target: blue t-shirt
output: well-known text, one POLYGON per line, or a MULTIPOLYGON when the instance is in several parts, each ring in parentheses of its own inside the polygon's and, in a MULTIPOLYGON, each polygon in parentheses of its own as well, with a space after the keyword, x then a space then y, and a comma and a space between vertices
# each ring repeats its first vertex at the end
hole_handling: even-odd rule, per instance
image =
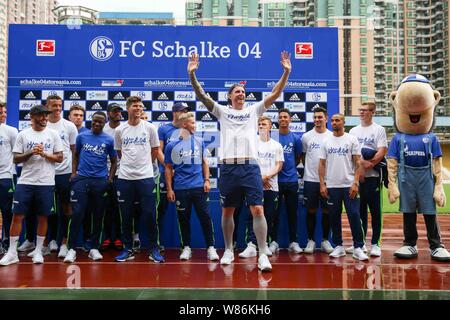
MULTIPOLYGON (((170 123, 165 125, 158 128, 158 132, 159 140, 164 142, 164 145, 163 152, 165 152, 165 149, 168 144, 173 141, 178 140, 179 136, 179 128, 176 127, 172 124, 174 123, 170 123)), ((164 175, 164 166, 163 164, 159 164, 159 169, 161 174, 164 175)))
POLYGON ((165 162, 172 165, 174 169, 174 183, 173 190, 179 190, 203 187, 204 181, 202 170, 202 158, 204 157, 205 147, 204 143, 199 137, 192 136, 188 139, 182 139, 180 137, 177 141, 173 141, 168 144, 165 149, 165 162))
POLYGON ((279 143, 282 145, 284 154, 284 161, 282 169, 278 174, 278 182, 298 182, 298 176, 296 166, 296 156, 301 156, 302 152, 302 145, 300 136, 292 132, 287 133, 286 135, 279 133, 279 143))
POLYGON ((91 131, 87 128, 83 126, 78 130, 78 134, 82 134, 83 133, 91 131))
POLYGON ((107 157, 117 157, 117 153, 114 149, 114 141, 111 136, 103 132, 98 135, 92 133, 92 131, 89 131, 77 136, 76 141, 76 149, 79 155, 79 161, 77 171, 79 176, 106 178, 108 177, 107 157))
MULTIPOLYGON (((431 151, 433 158, 442 157, 442 151, 438 139, 432 132, 428 134, 410 135, 404 134, 404 151, 405 164, 412 167, 423 167, 428 165, 430 142, 431 138, 431 151)), ((396 158, 400 162, 400 140, 401 134, 396 132, 389 146, 387 157, 396 158)))

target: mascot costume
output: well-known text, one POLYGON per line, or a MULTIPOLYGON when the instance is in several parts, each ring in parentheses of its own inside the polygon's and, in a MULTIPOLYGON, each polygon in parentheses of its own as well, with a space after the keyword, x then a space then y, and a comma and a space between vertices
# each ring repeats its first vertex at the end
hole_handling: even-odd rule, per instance
POLYGON ((450 261, 450 254, 441 242, 439 227, 436 214, 436 204, 441 207, 445 205, 446 199, 442 182, 442 153, 438 139, 431 131, 434 124, 434 110, 440 99, 440 93, 433 89, 428 79, 420 75, 416 74, 408 76, 402 80, 396 91, 390 93, 390 100, 393 105, 394 115, 394 124, 397 131, 389 146, 388 155, 388 192, 389 200, 392 204, 400 197, 400 210, 403 214, 403 223, 404 241, 402 247, 395 251, 394 256, 405 259, 417 257, 418 253, 416 244, 418 237, 416 222, 418 213, 423 215, 426 226, 428 240, 431 252, 431 259, 439 261, 450 261))

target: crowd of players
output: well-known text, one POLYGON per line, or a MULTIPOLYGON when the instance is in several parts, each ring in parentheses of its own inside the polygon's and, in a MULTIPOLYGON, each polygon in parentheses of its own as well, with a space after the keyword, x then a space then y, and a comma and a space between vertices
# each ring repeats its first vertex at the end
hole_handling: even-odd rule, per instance
POLYGON ((344 130, 345 118, 340 113, 331 116, 331 131, 327 129, 328 115, 326 110, 318 106, 313 110, 314 128, 302 135, 290 131, 291 115, 289 109, 278 109, 278 131, 271 131, 273 121, 263 115, 284 90, 291 68, 290 55, 283 51, 281 58, 283 74, 271 93, 258 103, 245 107, 245 88, 237 83, 228 90, 228 106, 216 104, 203 90, 194 74, 199 66, 198 56, 194 54, 189 58, 188 73, 197 97, 220 122, 220 176, 219 183, 225 251, 221 260, 216 251, 208 195, 211 188, 209 167, 205 144, 196 131, 195 117, 185 102, 178 102, 173 105, 173 122, 157 128, 146 119, 142 100, 135 95, 126 100, 127 121, 122 121, 123 109, 118 103, 108 104, 107 113, 100 111, 93 113, 90 130, 83 127, 84 109, 77 105, 71 107, 68 121, 62 117, 62 99, 58 96, 48 96, 45 105, 35 105, 30 109, 31 127, 19 132, 6 124, 6 104, 0 104, 0 208, 3 219, 3 227, 0 266, 19 262, 18 252, 27 251, 34 263, 44 263, 44 256, 54 251, 67 263, 75 262, 79 243, 91 260, 103 259, 101 252, 113 246, 121 252, 114 260, 120 262, 131 260, 141 249, 141 229, 147 232, 149 259, 158 263, 163 262, 161 239, 164 217, 169 202, 175 202, 180 232, 181 261, 192 258, 190 221, 192 206, 197 214, 205 240, 208 260, 229 264, 234 260, 235 221, 243 206, 248 206, 251 216, 247 221, 247 247, 239 254, 240 258, 256 257, 259 253, 258 268, 269 272, 272 268, 269 258, 280 250, 279 226, 281 202, 285 203, 288 224, 289 252, 310 254, 320 250, 335 258, 351 253, 354 259, 363 260, 381 256, 381 221, 380 194, 382 179, 380 165, 387 152, 386 134, 383 128, 372 121, 376 106, 368 101, 359 108, 361 123, 347 134, 344 130), (299 174, 297 168, 303 162, 304 199, 308 240, 306 247, 301 248, 298 241, 299 174), (344 202, 353 237, 353 245, 345 250, 342 240, 341 215, 344 202), (369 207, 372 217, 372 235, 370 253, 365 243, 369 207), (320 245, 314 241, 319 207, 322 213, 322 233, 320 245), (25 239, 19 244, 24 219, 26 228, 25 239))

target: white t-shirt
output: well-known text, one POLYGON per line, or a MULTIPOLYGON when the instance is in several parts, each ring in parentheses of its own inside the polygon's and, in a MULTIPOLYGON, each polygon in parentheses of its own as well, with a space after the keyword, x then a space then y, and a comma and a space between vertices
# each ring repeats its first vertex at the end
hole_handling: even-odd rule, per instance
MULTIPOLYGON (((283 161, 284 163, 284 154, 282 145, 278 142, 273 139, 269 139, 269 141, 263 141, 258 138, 257 143, 258 152, 258 156, 257 161, 261 171, 261 175, 264 176, 266 175, 275 168, 276 162, 283 161)), ((270 179, 269 182, 271 184, 271 188, 266 190, 279 191, 278 186, 278 175, 276 175, 270 179)))
MULTIPOLYGON (((114 138, 115 138, 115 132, 118 127, 114 128, 110 127, 109 123, 110 122, 106 123, 103 129, 103 133, 104 132, 114 138)), ((118 176, 120 165, 120 159, 121 158, 117 157, 117 167, 115 176, 118 176)), ((111 162, 109 157, 108 155, 107 161, 108 173, 109 171, 111 166, 111 162)))
MULTIPOLYGON (((45 153, 53 154, 54 153, 63 151, 64 149, 62 142, 58 133, 54 130, 47 128, 41 131, 35 131, 30 127, 20 132, 17 137, 13 150, 14 153, 25 153, 31 151, 35 145, 43 144, 45 153)), ((18 184, 36 185, 43 186, 50 186, 55 185, 55 163, 48 160, 39 155, 33 155, 28 160, 23 163, 23 168, 20 176, 18 180, 18 184)))
POLYGON ((322 145, 327 138, 333 135, 331 131, 327 129, 324 133, 318 133, 314 128, 302 135, 302 149, 305 154, 304 174, 303 179, 304 181, 313 182, 320 182, 318 171, 320 150, 322 145))
POLYGON ((15 170, 15 166, 13 162, 13 155, 12 151, 18 134, 18 130, 16 128, 9 126, 5 124, 0 124, 0 179, 11 179, 16 172, 15 170))
MULTIPOLYGON (((381 126, 373 122, 370 126, 364 127, 361 124, 351 129, 349 133, 355 136, 358 140, 360 144, 361 148, 369 148, 376 151, 381 147, 387 147, 387 139, 385 129, 381 126)), ((373 168, 366 171, 365 177, 377 177, 380 175, 373 168)))
POLYGON ((61 118, 58 122, 54 123, 47 121, 47 128, 55 130, 59 135, 62 141, 63 147, 63 160, 61 163, 57 163, 55 169, 56 175, 68 174, 72 172, 72 155, 71 151, 70 146, 76 144, 76 138, 78 134, 78 131, 75 125, 71 122, 63 118, 61 118))
POLYGON ((322 145, 320 155, 320 159, 326 159, 326 167, 325 182, 328 188, 350 188, 354 181, 355 168, 354 167, 352 157, 354 155, 360 155, 360 146, 356 137, 345 132, 343 136, 337 137, 333 135, 327 138, 322 145))
POLYGON ((118 178, 122 179, 131 180, 137 180, 155 177, 154 176, 151 154, 151 148, 159 147, 160 143, 156 127, 151 123, 144 121, 140 121, 138 125, 134 126, 131 125, 126 122, 117 127, 115 133, 115 150, 121 150, 122 155, 118 178))
POLYGON ((257 133, 258 125, 258 118, 265 112, 264 101, 261 101, 241 110, 232 109, 231 107, 222 105, 215 103, 211 113, 216 116, 220 124, 220 137, 219 158, 221 159, 246 158, 257 159, 257 146, 256 148, 258 137, 257 133))

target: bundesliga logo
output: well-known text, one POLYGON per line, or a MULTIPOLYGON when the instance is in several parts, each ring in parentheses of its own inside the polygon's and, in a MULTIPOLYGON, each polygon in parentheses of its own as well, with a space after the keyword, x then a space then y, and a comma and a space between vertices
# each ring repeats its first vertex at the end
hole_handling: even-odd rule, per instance
POLYGON ((296 42, 295 45, 295 59, 312 59, 313 57, 313 43, 311 42, 296 42))
POLYGON ((55 40, 37 40, 36 43, 36 55, 39 56, 55 56, 55 40))

